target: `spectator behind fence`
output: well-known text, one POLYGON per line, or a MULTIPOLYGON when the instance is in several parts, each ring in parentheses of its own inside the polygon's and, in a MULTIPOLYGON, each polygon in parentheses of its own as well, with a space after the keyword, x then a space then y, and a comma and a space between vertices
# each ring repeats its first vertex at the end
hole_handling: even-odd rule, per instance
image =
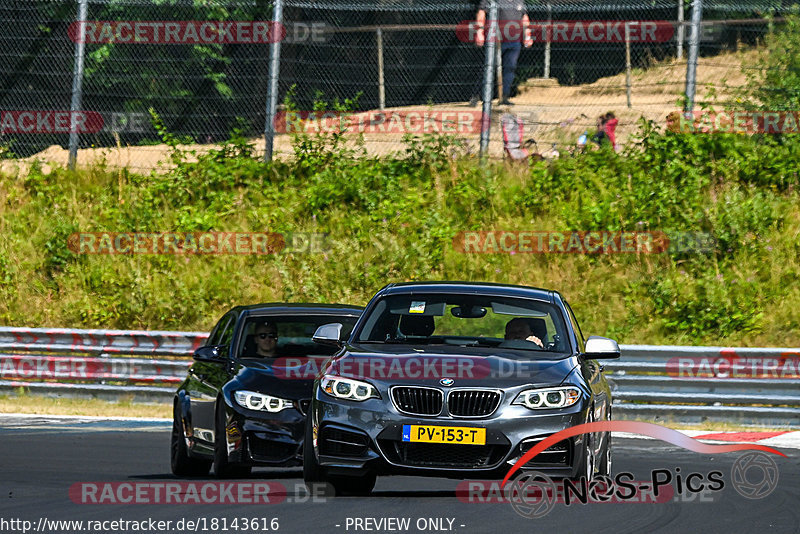
POLYGON ((604 127, 606 135, 608 139, 611 143, 613 149, 616 150, 616 143, 615 132, 618 122, 613 112, 608 112, 605 116, 605 120, 604 127))
POLYGON ((597 131, 592 138, 593 141, 599 145, 602 145, 605 141, 609 142, 614 150, 616 150, 616 145, 615 132, 618 122, 614 113, 610 111, 604 115, 599 116, 597 120, 597 131))
MULTIPOLYGON (((500 41, 503 85, 502 95, 499 95, 501 105, 512 105, 509 99, 521 50, 523 44, 527 48, 534 44, 529 26, 530 22, 526 9, 524 0, 497 0, 498 6, 498 33, 495 37, 496 41, 500 41)), ((479 48, 485 44, 487 12, 489 8, 489 0, 480 0, 476 17, 477 29, 475 43, 479 48)), ((470 102, 471 107, 478 103, 483 75, 481 75, 470 102)))

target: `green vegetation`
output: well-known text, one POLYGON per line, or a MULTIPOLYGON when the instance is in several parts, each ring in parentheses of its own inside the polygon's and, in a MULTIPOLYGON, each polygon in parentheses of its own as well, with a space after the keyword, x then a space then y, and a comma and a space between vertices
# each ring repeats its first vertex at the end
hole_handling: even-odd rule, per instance
POLYGON ((587 332, 612 335, 625 342, 790 345, 797 344, 800 265, 796 236, 800 230, 797 190, 800 142, 794 138, 684 135, 656 131, 651 124, 643 124, 641 145, 620 155, 603 150, 526 168, 495 162, 482 167, 472 157, 455 157, 446 138, 409 139, 407 153, 381 159, 342 149, 337 140, 297 139, 303 157, 273 164, 261 163, 241 136, 193 163, 176 151, 176 169, 146 176, 95 169, 74 173, 58 169, 46 174, 35 167, 25 179, 2 178, 4 240, 0 245, 0 319, 5 324, 129 328, 207 329, 226 308, 235 304, 277 300, 363 303, 388 281, 455 279, 517 283, 559 289, 572 302, 587 332), (674 252, 658 254, 465 254, 454 248, 453 239, 459 232, 477 230, 548 231, 679 231, 712 233, 719 240, 713 253, 674 252), (314 253, 283 252, 269 255, 78 255, 67 244, 73 232, 191 232, 212 231, 327 233, 327 251, 314 253))
MULTIPOLYGON (((364 304, 376 290, 391 281, 443 279, 496 281, 559 289, 573 305, 586 333, 611 335, 626 343, 658 343, 797 346, 800 327, 800 140, 797 135, 685 134, 661 131, 653 123, 641 122, 639 142, 619 155, 604 149, 524 167, 492 162, 482 166, 447 137, 408 138, 405 152, 376 158, 332 135, 295 137, 295 159, 264 164, 238 130, 226 145, 193 161, 155 120, 164 141, 174 145, 173 168, 146 176, 97 168, 79 172, 57 169, 47 173, 35 166, 26 177, 0 176, 3 239, 0 243, 0 320, 3 324, 119 328, 208 329, 224 310, 236 304, 270 301, 319 301, 364 304), (327 233, 327 250, 315 253, 284 252, 267 255, 76 255, 67 243, 74 232, 192 232, 209 231, 327 233), (461 231, 526 231, 707 232, 718 240, 712 253, 674 251, 658 254, 463 254, 452 243, 461 231)), ((800 51, 800 41, 776 38, 770 53, 786 54, 789 45, 800 51)))
POLYGON ((27 392, 24 388, 17 388, 13 394, 0 394, 0 414, 19 413, 45 415, 63 415, 86 416, 155 418, 169 419, 172 417, 172 402, 148 403, 139 402, 131 396, 115 402, 86 398, 47 397, 27 392))

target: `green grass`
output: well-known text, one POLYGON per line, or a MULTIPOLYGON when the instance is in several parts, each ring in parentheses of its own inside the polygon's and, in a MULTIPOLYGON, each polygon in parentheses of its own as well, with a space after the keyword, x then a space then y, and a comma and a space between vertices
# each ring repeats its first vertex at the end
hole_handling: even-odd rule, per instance
POLYGON ((800 317, 799 201, 797 194, 800 142, 788 136, 782 139, 726 135, 708 136, 664 133, 642 123, 641 144, 620 155, 602 151, 527 167, 491 162, 482 167, 476 159, 455 153, 450 139, 437 137, 410 140, 406 152, 378 159, 342 149, 333 138, 297 138, 295 159, 264 165, 241 138, 191 164, 176 152, 177 169, 145 176, 107 171, 101 167, 75 172, 58 169, 46 173, 34 168, 28 176, 0 176, 0 232, 0 322, 7 325, 206 330, 232 305, 271 301, 315 301, 363 304, 387 282, 434 279, 502 282, 558 289, 570 300, 586 334, 610 335, 625 343, 797 346, 800 317), (206 230, 252 232, 327 232, 328 251, 320 254, 282 253, 264 256, 76 255, 66 246, 73 232, 185 232, 206 230), (451 243, 459 232, 476 230, 553 231, 686 231, 711 233, 719 240, 715 253, 623 254, 594 256, 571 254, 462 254, 451 243))
POLYGON ((55 398, 19 392, 13 395, 0 395, 0 414, 17 413, 45 415, 64 415, 118 417, 157 418, 172 418, 172 404, 168 401, 161 403, 143 403, 135 402, 131 399, 125 399, 115 402, 106 401, 95 399, 82 399, 62 397, 55 398))

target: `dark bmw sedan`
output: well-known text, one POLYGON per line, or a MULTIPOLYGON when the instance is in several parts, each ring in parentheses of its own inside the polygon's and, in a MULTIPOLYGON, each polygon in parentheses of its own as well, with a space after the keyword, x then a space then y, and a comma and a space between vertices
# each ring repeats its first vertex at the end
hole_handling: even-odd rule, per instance
MULTIPOLYGON (((386 286, 373 297, 350 336, 337 325, 322 326, 313 337, 317 342, 340 346, 340 352, 328 362, 315 383, 308 424, 303 476, 310 488, 321 482, 330 483, 338 494, 371 492, 378 475, 398 474, 460 478, 502 478, 517 459, 547 436, 578 424, 611 418, 611 393, 598 359, 619 357, 619 349, 615 341, 594 336, 585 341, 571 308, 558 292, 526 287, 480 283, 411 283, 386 286)), ((585 434, 555 444, 522 469, 534 469, 555 477, 590 477, 611 472, 611 449, 608 434, 585 434)))
POLYGON ((217 477, 246 476, 254 466, 291 466, 301 464, 306 414, 312 393, 313 379, 320 365, 336 352, 337 348, 312 342, 313 333, 322 325, 333 322, 342 325, 342 334, 349 334, 362 311, 361 307, 333 304, 263 304, 233 308, 222 317, 211 332, 206 346, 197 349, 186 379, 178 388, 174 401, 174 417, 171 441, 171 469, 177 475, 206 475, 213 464, 217 477))

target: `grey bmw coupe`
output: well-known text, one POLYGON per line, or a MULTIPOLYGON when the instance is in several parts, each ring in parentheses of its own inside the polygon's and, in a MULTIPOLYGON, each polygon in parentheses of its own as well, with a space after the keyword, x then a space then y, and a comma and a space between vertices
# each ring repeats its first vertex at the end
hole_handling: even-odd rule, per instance
MULTIPOLYGON (((616 341, 593 336, 586 340, 569 305, 558 292, 521 286, 456 282, 389 284, 372 298, 347 340, 341 335, 342 325, 336 323, 320 326, 313 340, 341 348, 316 377, 306 430, 303 473, 306 483, 312 488, 328 482, 338 494, 369 494, 379 475, 399 474, 459 478, 501 479, 515 461, 541 440, 561 430, 582 423, 611 419, 612 395, 598 360, 620 357, 616 341)), ((550 447, 521 469, 540 471, 554 477, 588 478, 611 473, 611 446, 608 434, 583 434, 550 447)))

